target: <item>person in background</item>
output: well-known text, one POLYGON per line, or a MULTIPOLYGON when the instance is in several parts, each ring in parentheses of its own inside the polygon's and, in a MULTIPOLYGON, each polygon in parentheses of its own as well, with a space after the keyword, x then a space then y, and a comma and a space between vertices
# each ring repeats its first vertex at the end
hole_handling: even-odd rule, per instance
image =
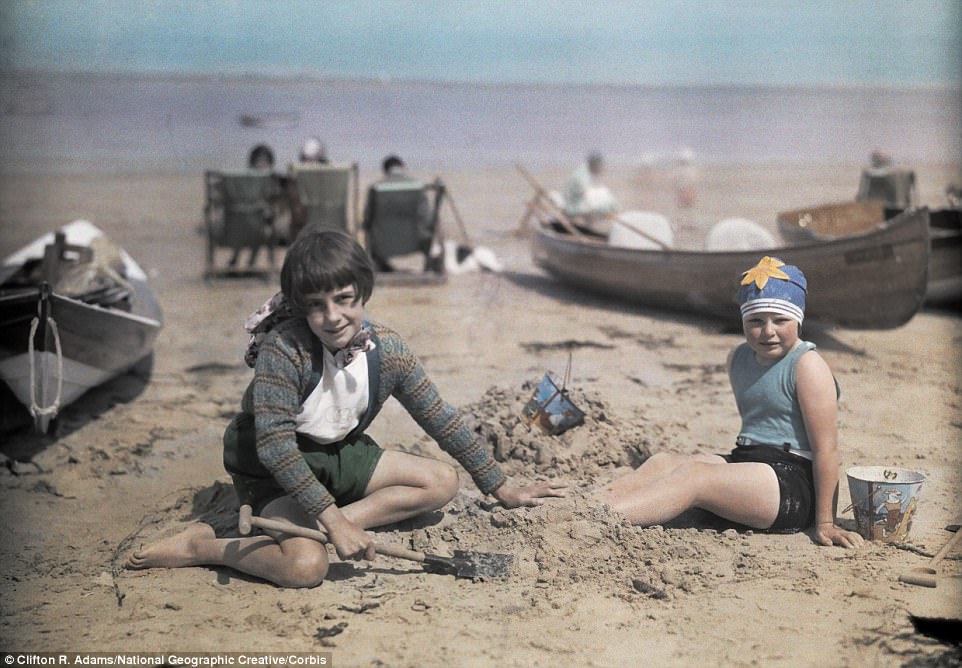
POLYGON ((411 181, 415 180, 408 174, 407 167, 402 158, 395 154, 389 154, 382 162, 382 172, 384 181, 411 181))
POLYGON ((675 193, 676 205, 679 209, 692 209, 697 201, 697 186, 700 179, 700 171, 695 162, 695 154, 690 148, 684 147, 679 152, 677 161, 672 173, 672 182, 675 193))
MULTIPOLYGON (((421 181, 411 176, 403 159, 395 154, 389 154, 382 162, 382 178, 370 186, 368 190, 362 220, 362 229, 369 234, 373 223, 378 213, 376 192, 378 187, 385 184, 409 183, 413 186, 418 186, 422 187, 421 195, 418 203, 418 218, 424 225, 422 241, 425 245, 424 251, 426 256, 430 255, 430 246, 433 236, 433 230, 427 229, 426 225, 431 216, 430 204, 428 196, 421 181)), ((372 249, 371 256, 378 271, 392 271, 393 269, 387 258, 379 257, 376 251, 372 249)))
POLYGON ((275 162, 274 154, 272 150, 268 145, 262 143, 254 146, 250 151, 248 155, 248 168, 258 170, 273 170, 275 162))
MULTIPOLYGON (((249 169, 269 172, 272 176, 269 189, 265 196, 268 207, 264 220, 266 225, 274 226, 277 218, 277 208, 281 201, 281 182, 277 175, 273 173, 274 161, 274 152, 267 144, 261 143, 251 148, 248 154, 247 165, 249 169)), ((248 263, 248 267, 254 267, 261 246, 251 246, 248 263)), ((232 269, 238 265, 241 248, 235 248, 229 261, 229 265, 232 269)))
POLYGON ((945 190, 945 194, 949 208, 958 208, 962 207, 962 186, 955 184, 948 184, 945 190))
POLYGON ((313 163, 326 164, 329 162, 326 147, 322 141, 314 135, 306 139, 303 144, 299 153, 299 161, 303 163, 313 163))
POLYGON ((890 155, 880 150, 873 150, 870 156, 870 165, 862 171, 856 197, 856 201, 881 201, 890 206, 902 208, 914 205, 917 199, 915 171, 908 169, 896 167, 890 155))
MULTIPOLYGON (((290 219, 288 236, 291 243, 295 240, 307 222, 307 212, 301 202, 297 190, 297 185, 293 178, 287 178, 284 188, 290 212, 290 219)), ((298 161, 303 164, 330 164, 325 144, 316 136, 310 136, 304 142, 298 154, 298 161)))
POLYGON ((618 203, 608 188, 599 181, 604 171, 604 161, 600 152, 592 151, 587 157, 585 162, 574 171, 567 184, 563 200, 563 211, 570 218, 574 224, 590 232, 606 236, 610 230, 609 216, 618 210, 618 203))

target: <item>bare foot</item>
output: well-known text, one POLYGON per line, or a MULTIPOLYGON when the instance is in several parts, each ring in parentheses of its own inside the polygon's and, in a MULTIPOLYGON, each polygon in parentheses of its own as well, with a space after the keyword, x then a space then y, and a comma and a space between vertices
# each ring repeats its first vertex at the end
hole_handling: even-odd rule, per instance
POLYGON ((135 551, 130 555, 125 568, 135 570, 154 568, 172 568, 199 565, 198 558, 198 545, 206 540, 215 540, 215 533, 211 526, 201 523, 195 523, 190 525, 180 533, 135 551))

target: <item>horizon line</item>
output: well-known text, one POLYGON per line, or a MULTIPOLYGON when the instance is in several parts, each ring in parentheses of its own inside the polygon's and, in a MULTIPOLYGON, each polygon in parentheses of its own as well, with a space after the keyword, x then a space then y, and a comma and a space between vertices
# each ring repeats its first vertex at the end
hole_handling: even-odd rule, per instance
POLYGON ((281 82, 286 83, 309 82, 350 84, 409 85, 423 85, 445 87, 469 86, 484 87, 545 88, 682 89, 850 90, 962 91, 962 82, 894 83, 856 82, 815 83, 683 82, 679 83, 663 82, 655 83, 621 82, 498 81, 438 79, 395 77, 328 75, 315 73, 219 72, 150 70, 141 72, 126 70, 81 70, 30 68, 0 68, 0 76, 11 78, 29 77, 68 78, 99 78, 186 81, 222 80, 261 83, 281 82))

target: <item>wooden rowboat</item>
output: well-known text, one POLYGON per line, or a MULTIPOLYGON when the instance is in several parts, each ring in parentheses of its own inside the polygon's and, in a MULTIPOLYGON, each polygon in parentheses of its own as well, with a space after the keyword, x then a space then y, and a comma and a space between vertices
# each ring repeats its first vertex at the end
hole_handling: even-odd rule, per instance
MULTIPOLYGON (((779 213, 777 217, 778 229, 784 239, 791 243, 809 243, 813 241, 829 241, 890 225, 894 218, 905 209, 886 206, 883 202, 871 201, 852 201, 793 210, 779 213)), ((929 210, 930 253, 926 293, 926 301, 933 303, 957 302, 962 300, 962 208, 946 208, 929 210)))
POLYGON ((109 242, 100 230, 87 221, 75 221, 57 232, 44 236, 5 259, 0 266, 0 377, 30 413, 37 431, 45 432, 58 411, 92 388, 151 358, 154 340, 162 326, 162 311, 147 283, 147 276, 138 264, 124 251, 113 246, 117 268, 101 270, 116 276, 114 281, 99 280, 86 290, 66 290, 64 278, 68 270, 94 266, 95 248, 107 248, 109 242))
POLYGON ((920 307, 925 294, 929 249, 929 211, 922 208, 903 212, 878 229, 829 241, 814 241, 790 246, 750 251, 718 252, 677 250, 645 250, 611 247, 602 239, 574 235, 559 226, 538 224, 532 240, 532 252, 535 262, 555 278, 575 287, 648 306, 684 311, 738 321, 735 296, 742 272, 755 265, 762 256, 771 255, 802 268, 809 282, 806 319, 854 328, 894 328, 910 320, 920 307))

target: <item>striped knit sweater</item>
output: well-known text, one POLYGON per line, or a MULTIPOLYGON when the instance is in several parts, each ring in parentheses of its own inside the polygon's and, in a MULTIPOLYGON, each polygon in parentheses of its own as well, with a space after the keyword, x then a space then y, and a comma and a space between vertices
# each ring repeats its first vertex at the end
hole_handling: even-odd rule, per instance
MULTIPOLYGON (((335 500, 316 478, 299 452, 295 438, 296 418, 313 373, 321 371, 320 341, 314 336, 303 318, 293 318, 277 325, 261 343, 256 363, 254 377, 244 394, 242 405, 244 411, 254 415, 258 458, 284 490, 312 516, 317 516, 335 500)), ((360 423, 346 439, 352 438, 366 429, 390 395, 396 397, 421 428, 466 469, 482 492, 491 493, 503 484, 505 477, 497 463, 466 426, 455 408, 443 401, 419 361, 395 331, 374 323, 364 323, 372 331, 375 348, 367 352, 370 383, 368 408, 360 423)))

